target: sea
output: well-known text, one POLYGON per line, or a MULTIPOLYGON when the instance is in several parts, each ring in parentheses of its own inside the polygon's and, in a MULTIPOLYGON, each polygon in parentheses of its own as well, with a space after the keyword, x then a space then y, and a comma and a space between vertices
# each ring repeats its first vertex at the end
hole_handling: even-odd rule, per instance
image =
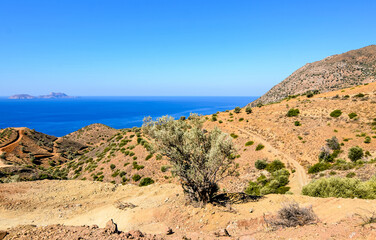
POLYGON ((126 128, 138 127, 142 126, 143 118, 149 116, 155 119, 165 115, 170 115, 177 119, 183 116, 189 117, 190 113, 195 113, 203 115, 211 114, 222 111, 233 109, 238 106, 243 107, 259 97, 82 97, 63 99, 36 99, 22 100, 8 99, 5 97, 0 97, 0 128, 15 127, 27 127, 43 133, 59 137, 68 134, 88 125, 95 123, 101 123, 117 129, 126 128))

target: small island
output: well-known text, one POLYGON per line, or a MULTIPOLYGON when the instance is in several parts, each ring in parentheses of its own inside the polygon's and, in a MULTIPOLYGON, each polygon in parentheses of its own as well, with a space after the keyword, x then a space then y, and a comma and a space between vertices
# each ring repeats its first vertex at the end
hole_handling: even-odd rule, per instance
POLYGON ((53 99, 70 98, 75 98, 64 93, 58 93, 52 92, 48 95, 32 96, 28 94, 17 94, 9 97, 9 99, 53 99))

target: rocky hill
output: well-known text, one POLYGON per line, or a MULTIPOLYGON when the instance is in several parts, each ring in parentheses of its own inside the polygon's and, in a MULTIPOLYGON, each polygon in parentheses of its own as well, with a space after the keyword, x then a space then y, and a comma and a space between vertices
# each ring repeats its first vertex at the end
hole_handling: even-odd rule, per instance
POLYGON ((319 61, 307 64, 296 71, 280 83, 275 86, 257 100, 249 104, 251 106, 256 106, 260 104, 266 104, 279 101, 289 96, 300 94, 304 94, 310 91, 328 92, 352 86, 376 81, 376 45, 371 45, 366 47, 341 54, 331 56, 319 61))
POLYGON ((10 96, 9 99, 53 99, 70 98, 75 98, 64 93, 58 93, 52 92, 48 95, 34 96, 32 96, 28 94, 18 94, 10 96))
POLYGON ((0 181, 35 180, 42 176, 49 178, 48 175, 43 174, 46 168, 53 166, 60 165, 83 154, 84 151, 87 151, 88 146, 69 139, 59 138, 45 134, 26 128, 8 128, 0 130, 0 181))

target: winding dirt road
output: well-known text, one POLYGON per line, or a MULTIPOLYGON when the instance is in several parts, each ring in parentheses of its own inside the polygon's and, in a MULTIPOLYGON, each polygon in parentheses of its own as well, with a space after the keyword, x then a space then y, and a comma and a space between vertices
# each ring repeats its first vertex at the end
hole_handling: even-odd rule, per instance
POLYGON ((22 137, 24 134, 24 129, 22 128, 18 128, 14 130, 18 131, 17 132, 17 139, 14 140, 10 142, 4 146, 0 148, 0 151, 3 151, 6 152, 3 150, 11 148, 17 145, 17 143, 21 141, 22 137))
POLYGON ((250 136, 257 141, 264 145, 266 149, 271 150, 273 154, 275 154, 284 157, 281 160, 285 162, 285 164, 289 164, 292 165, 295 170, 290 180, 289 186, 292 188, 289 190, 295 194, 300 194, 303 186, 309 183, 309 178, 304 168, 294 159, 293 158, 277 149, 270 144, 264 139, 257 134, 253 132, 245 130, 241 128, 235 126, 235 128, 241 132, 246 134, 250 136))
MULTIPOLYGON (((18 129, 16 129, 18 135, 16 139, 10 142, 4 146, 0 148, 0 154, 4 152, 11 151, 17 146, 18 142, 20 142, 24 133, 24 129, 20 128, 18 129)), ((0 168, 9 167, 9 165, 5 164, 4 164, 2 160, 0 160, 0 168)))

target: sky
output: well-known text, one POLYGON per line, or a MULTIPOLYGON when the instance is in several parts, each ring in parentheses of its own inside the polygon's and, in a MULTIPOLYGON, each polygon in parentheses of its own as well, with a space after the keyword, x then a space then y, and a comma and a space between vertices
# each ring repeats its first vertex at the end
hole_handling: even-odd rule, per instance
POLYGON ((52 91, 66 93, 73 96, 260 96, 306 63, 317 61, 329 56, 376 43, 376 1, 321 0, 271 1, 232 0, 49 0, 0 0, 0 97, 23 93, 34 95, 46 94, 52 91))

